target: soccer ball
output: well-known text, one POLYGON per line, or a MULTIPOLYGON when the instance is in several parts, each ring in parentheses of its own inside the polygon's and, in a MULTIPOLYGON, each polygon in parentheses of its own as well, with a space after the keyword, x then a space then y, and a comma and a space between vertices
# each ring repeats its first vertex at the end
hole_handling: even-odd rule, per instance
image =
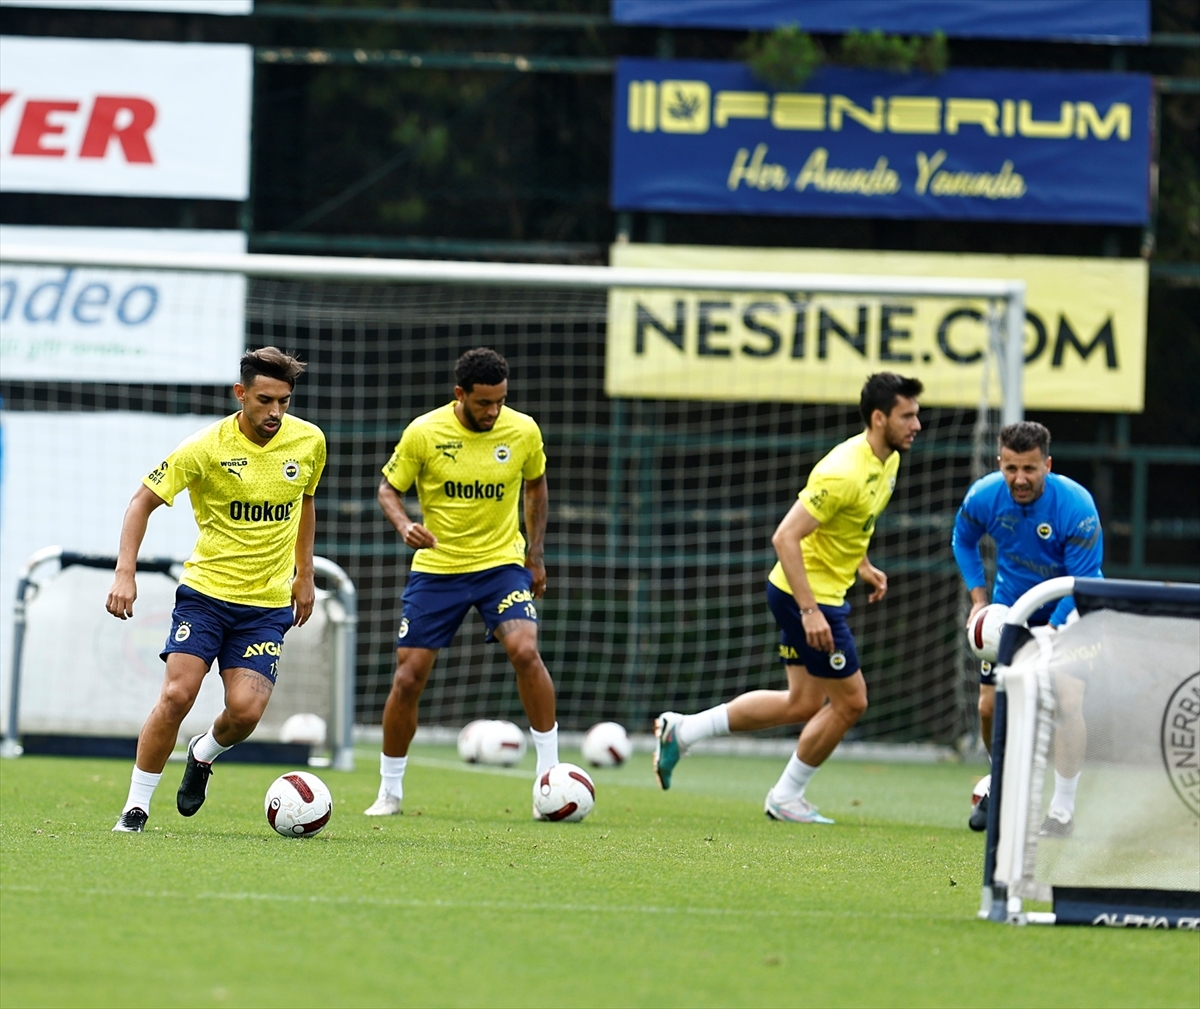
POLYGON ((559 763, 535 779, 533 790, 534 807, 546 820, 555 821, 577 822, 583 820, 593 808, 595 803, 595 787, 589 775, 581 767, 568 763, 559 763))
POLYGON ((974 787, 972 798, 972 807, 977 806, 982 799, 990 793, 991 774, 988 774, 979 780, 974 787))
POLYGON ((583 758, 594 767, 619 767, 627 761, 632 753, 632 744, 625 729, 617 723, 609 721, 596 724, 585 735, 582 745, 583 758))
POLYGON ((970 649, 977 658, 983 661, 996 662, 1001 632, 1009 613, 1009 607, 1002 604, 991 604, 980 608, 969 621, 966 628, 970 649))
POLYGON ((332 797, 326 785, 314 774, 304 771, 293 771, 279 777, 268 788, 265 799, 265 810, 267 821, 280 834, 286 837, 310 837, 321 831, 329 821, 332 813, 332 797))
POLYGON ((457 747, 460 758, 466 763, 473 763, 479 761, 479 747, 482 734, 485 728, 490 724, 490 720, 479 719, 469 722, 460 732, 457 739, 457 747))
POLYGON ((512 722, 499 720, 486 722, 478 732, 477 759, 480 763, 492 765, 508 766, 519 762, 526 752, 526 742, 524 732, 512 722))
POLYGON ((325 744, 327 733, 327 725, 324 719, 318 715, 311 713, 296 713, 285 720, 280 730, 280 741, 284 743, 301 743, 319 747, 325 744))

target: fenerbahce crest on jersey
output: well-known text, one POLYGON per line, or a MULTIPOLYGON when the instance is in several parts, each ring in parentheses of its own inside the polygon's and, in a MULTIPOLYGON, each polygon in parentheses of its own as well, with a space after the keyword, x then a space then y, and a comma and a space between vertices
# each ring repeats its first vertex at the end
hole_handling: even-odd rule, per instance
POLYGON ((325 439, 318 427, 289 414, 267 446, 258 446, 241 434, 236 414, 206 428, 185 441, 142 482, 170 506, 179 492, 187 489, 200 533, 192 556, 186 563, 182 583, 204 594, 227 602, 264 607, 289 606, 303 496, 315 494, 326 460, 325 439))
POLYGON ((437 548, 417 550, 411 570, 443 574, 469 573, 507 564, 523 564, 526 544, 520 531, 518 513, 522 481, 536 479, 545 473, 546 461, 541 433, 533 418, 504 406, 491 432, 474 432, 459 423, 452 402, 413 420, 407 427, 383 470, 384 477, 401 494, 415 485, 423 514, 422 522, 438 540, 437 548))

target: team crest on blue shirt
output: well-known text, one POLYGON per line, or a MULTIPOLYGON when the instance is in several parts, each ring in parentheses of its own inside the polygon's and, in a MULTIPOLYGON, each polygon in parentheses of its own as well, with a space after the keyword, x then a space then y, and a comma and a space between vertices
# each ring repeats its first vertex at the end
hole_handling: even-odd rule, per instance
POLYGON ((511 457, 511 449, 506 445, 502 444, 496 446, 493 453, 495 461, 502 464, 508 462, 511 457))
POLYGON ((1050 524, 1043 522, 1037 526, 1036 531, 1039 538, 1043 540, 1049 540, 1053 534, 1053 530, 1050 524))
POLYGON ((283 464, 283 475, 287 480, 292 481, 296 479, 300 473, 300 466, 298 462, 293 460, 289 460, 283 464))

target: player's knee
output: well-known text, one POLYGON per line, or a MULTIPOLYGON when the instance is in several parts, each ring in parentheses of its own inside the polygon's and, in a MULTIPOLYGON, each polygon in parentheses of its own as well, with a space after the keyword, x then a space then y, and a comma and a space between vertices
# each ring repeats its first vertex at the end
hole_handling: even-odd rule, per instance
POLYGON ((536 640, 530 637, 530 639, 514 643, 507 651, 518 676, 540 676, 544 670, 536 640))
POLYGON ((401 663, 396 669, 393 679, 393 692, 397 693, 401 698, 407 700, 420 697, 428 676, 428 671, 412 663, 401 663))
POLYGON ((168 681, 164 686, 160 697, 159 706, 165 716, 173 720, 180 720, 188 714, 195 700, 195 694, 186 683, 175 681, 168 681))
POLYGON ((791 723, 808 722, 815 716, 823 705, 823 698, 812 700, 801 697, 795 697, 789 696, 786 713, 786 722, 791 723))

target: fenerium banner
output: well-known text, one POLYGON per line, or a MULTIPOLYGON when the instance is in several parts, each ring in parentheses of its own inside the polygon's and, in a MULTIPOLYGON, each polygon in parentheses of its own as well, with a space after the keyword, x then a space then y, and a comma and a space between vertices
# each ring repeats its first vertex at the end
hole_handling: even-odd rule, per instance
POLYGON ((750 214, 1046 221, 1140 225, 1147 221, 1149 200, 1151 81, 1147 75, 954 69, 936 77, 828 67, 815 73, 800 92, 772 91, 740 63, 621 59, 617 70, 612 205, 618 209, 750 214))
MULTIPOLYGON (((609 396, 704 400, 857 403, 864 378, 873 371, 891 370, 920 378, 927 389, 921 400, 926 405, 976 407, 982 391, 987 341, 986 303, 962 299, 825 295, 820 292, 741 292, 614 289, 610 292, 605 390, 609 396)), ((1139 412, 1143 409, 1147 267, 1144 260, 828 250, 798 250, 617 244, 611 247, 612 266, 653 268, 997 279, 1023 279, 1027 283, 1024 402, 1030 409, 1139 412)))

